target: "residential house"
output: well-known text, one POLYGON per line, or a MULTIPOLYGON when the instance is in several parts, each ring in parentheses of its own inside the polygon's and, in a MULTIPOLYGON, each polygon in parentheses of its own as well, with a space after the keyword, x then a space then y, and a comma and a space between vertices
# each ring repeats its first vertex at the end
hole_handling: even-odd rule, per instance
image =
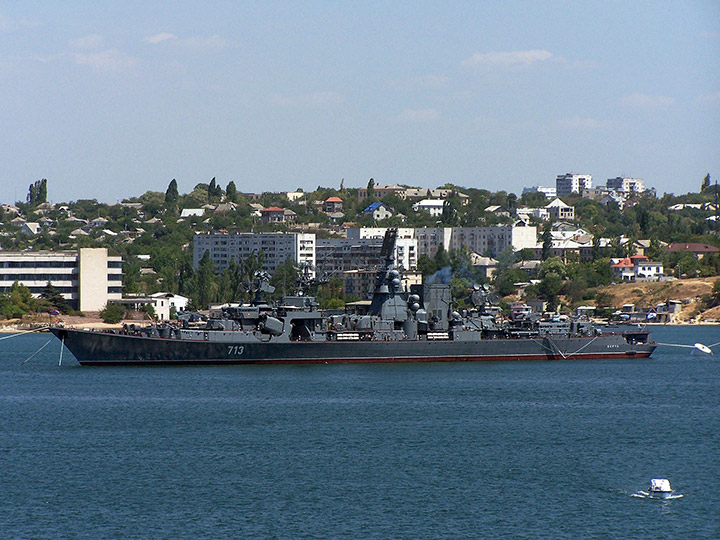
POLYGON ((342 199, 338 197, 333 196, 327 198, 323 203, 323 212, 330 214, 333 213, 339 213, 343 211, 343 203, 342 199))
POLYGON ((24 222, 21 227, 20 232, 26 235, 32 236, 36 235, 40 232, 41 228, 40 224, 36 222, 24 222))
POLYGON ((93 219, 90 223, 90 224, 93 228, 106 227, 109 222, 109 220, 108 220, 103 217, 98 216, 97 218, 93 219))
POLYGON ((643 281, 656 280, 663 275, 663 263, 650 261, 645 255, 634 255, 621 259, 611 259, 612 262, 611 267, 613 274, 613 278, 619 281, 643 281))
POLYGON ((442 215, 445 201, 441 199, 424 199, 412 205, 412 209, 417 212, 420 211, 428 212, 432 217, 438 217, 442 215))
POLYGON ((224 202, 226 203, 221 203, 217 205, 213 211, 213 213, 218 214, 233 211, 237 208, 236 204, 232 202, 224 202))
POLYGON ((402 198, 410 200, 429 199, 447 199, 452 193, 459 198, 462 206, 466 206, 470 202, 471 198, 467 195, 451 188, 437 188, 433 189, 423 188, 406 188, 402 198))
POLYGON ((570 221, 574 220, 574 207, 566 204, 560 199, 556 198, 545 207, 551 219, 559 221, 570 221))
POLYGON ((305 195, 305 193, 301 191, 297 191, 293 192, 287 192, 286 195, 287 199, 291 202, 296 202, 303 198, 305 195))
POLYGON ((494 278, 497 267, 499 263, 496 259, 480 255, 472 251, 470 254, 471 265, 482 274, 485 278, 490 279, 494 278))
POLYGON ((698 259, 702 259, 706 255, 710 255, 718 253, 720 250, 716 247, 708 244, 698 243, 671 243, 665 248, 667 252, 676 253, 693 253, 698 259))
POLYGON ((265 208, 260 212, 263 223, 269 224, 270 223, 280 223, 285 222, 285 209, 274 206, 270 206, 272 207, 265 208))
POLYGON ((484 211, 499 217, 504 217, 509 218, 511 214, 509 210, 499 205, 492 205, 485 208, 484 211))
POLYGON ((205 210, 201 208, 186 208, 181 210, 180 218, 197 217, 203 217, 205 210))
POLYGON ((375 202, 370 205, 362 211, 362 214, 368 216, 372 217, 376 221, 380 221, 389 218, 393 216, 394 210, 384 203, 382 202, 375 202))
POLYGON ((545 207, 534 208, 526 206, 521 206, 516 209, 516 215, 524 221, 529 222, 529 218, 532 217, 538 220, 547 220, 550 218, 550 214, 545 207))
MULTIPOLYGON (((389 195, 397 195, 401 197, 406 188, 398 185, 386 185, 378 184, 373 186, 373 196, 376 198, 381 199, 389 195)), ((367 188, 358 188, 358 200, 361 202, 368 198, 368 193, 367 188)))

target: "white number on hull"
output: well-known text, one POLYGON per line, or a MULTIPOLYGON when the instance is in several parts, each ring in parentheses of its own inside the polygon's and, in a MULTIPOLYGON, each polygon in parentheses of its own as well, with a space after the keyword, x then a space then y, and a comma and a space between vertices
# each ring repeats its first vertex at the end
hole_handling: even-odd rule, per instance
POLYGON ((244 351, 244 347, 243 346, 231 345, 233 346, 228 346, 228 355, 231 356, 233 355, 238 356, 242 355, 244 351))

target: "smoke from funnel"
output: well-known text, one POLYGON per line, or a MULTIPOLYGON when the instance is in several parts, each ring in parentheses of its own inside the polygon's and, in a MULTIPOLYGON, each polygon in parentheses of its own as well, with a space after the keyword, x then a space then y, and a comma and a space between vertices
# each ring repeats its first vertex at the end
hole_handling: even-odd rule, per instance
POLYGON ((437 271, 426 279, 425 282, 427 284, 449 284, 451 280, 452 276, 452 270, 450 265, 449 265, 437 271))

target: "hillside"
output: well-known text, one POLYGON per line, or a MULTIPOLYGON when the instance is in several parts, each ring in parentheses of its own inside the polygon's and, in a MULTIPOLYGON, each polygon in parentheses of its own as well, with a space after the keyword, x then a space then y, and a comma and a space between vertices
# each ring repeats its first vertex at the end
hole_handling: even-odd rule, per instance
POLYGON ((714 322, 720 319, 720 306, 698 314, 699 305, 702 297, 710 294, 717 277, 686 279, 674 281, 658 282, 625 283, 602 287, 599 291, 612 295, 613 299, 612 304, 618 306, 632 302, 637 307, 653 307, 659 303, 669 300, 675 300, 683 302, 683 310, 677 318, 678 322, 687 321, 694 318, 698 321, 714 322))

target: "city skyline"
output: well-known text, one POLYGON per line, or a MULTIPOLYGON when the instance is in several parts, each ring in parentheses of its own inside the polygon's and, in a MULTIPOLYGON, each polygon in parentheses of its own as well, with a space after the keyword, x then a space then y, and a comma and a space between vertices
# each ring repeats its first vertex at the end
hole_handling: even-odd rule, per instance
POLYGON ((596 185, 618 176, 638 177, 659 193, 697 191, 705 174, 720 175, 720 73, 720 6, 714 2, 460 2, 390 6, 377 2, 352 5, 317 2, 236 5, 231 2, 210 2, 200 6, 184 2, 64 4, 47 0, 0 7, 0 130, 4 143, 0 152, 0 202, 24 201, 29 183, 48 178, 48 198, 55 202, 88 198, 110 203, 148 191, 163 191, 174 177, 181 193, 215 177, 222 187, 233 180, 241 191, 255 192, 334 187, 364 187, 371 176, 379 184, 405 184, 431 188, 444 184, 521 193, 524 185, 554 186, 556 176, 569 172, 591 174, 596 185))

